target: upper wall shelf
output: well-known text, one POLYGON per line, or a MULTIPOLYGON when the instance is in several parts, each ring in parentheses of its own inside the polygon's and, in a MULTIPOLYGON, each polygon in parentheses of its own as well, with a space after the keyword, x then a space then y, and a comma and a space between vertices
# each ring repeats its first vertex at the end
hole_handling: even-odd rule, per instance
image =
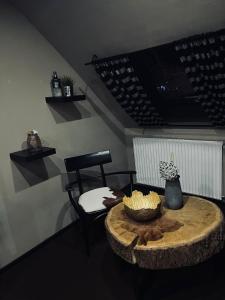
POLYGON ((73 95, 75 96, 67 97, 47 97, 45 98, 47 103, 51 104, 52 103, 67 103, 75 101, 81 101, 86 99, 85 95, 73 95))
POLYGON ((18 162, 28 162, 45 157, 56 153, 56 149, 55 148, 43 147, 40 150, 36 151, 32 151, 27 149, 11 153, 10 154, 10 159, 18 162))

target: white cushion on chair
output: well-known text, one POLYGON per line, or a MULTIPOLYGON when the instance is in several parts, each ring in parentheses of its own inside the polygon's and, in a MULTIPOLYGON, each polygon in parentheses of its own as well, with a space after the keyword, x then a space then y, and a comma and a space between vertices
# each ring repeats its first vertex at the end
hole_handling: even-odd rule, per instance
POLYGON ((90 213, 91 212, 101 210, 106 208, 103 203, 103 202, 105 199, 104 197, 114 198, 115 200, 116 196, 113 195, 113 191, 111 191, 109 187, 101 187, 103 188, 99 188, 91 190, 82 194, 79 198, 79 203, 83 208, 85 211, 90 213))

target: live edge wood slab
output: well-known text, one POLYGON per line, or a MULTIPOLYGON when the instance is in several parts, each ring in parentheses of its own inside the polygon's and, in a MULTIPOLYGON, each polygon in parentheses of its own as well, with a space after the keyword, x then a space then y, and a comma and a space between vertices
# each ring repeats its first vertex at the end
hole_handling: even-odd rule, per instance
MULTIPOLYGON (((222 212, 214 203, 198 197, 187 196, 183 198, 185 203, 182 209, 176 210, 172 210, 162 207, 162 216, 177 221, 184 225, 172 232, 165 232, 162 238, 154 241, 148 241, 146 245, 140 243, 138 235, 134 232, 127 229, 129 225, 133 226, 135 222, 127 217, 124 212, 123 203, 118 204, 109 211, 105 221, 107 236, 110 244, 114 252, 129 263, 136 264, 141 268, 154 269, 162 269, 175 268, 194 265, 204 261, 221 250, 224 245, 224 218, 222 212)), ((163 202, 164 197, 160 196, 163 202)))

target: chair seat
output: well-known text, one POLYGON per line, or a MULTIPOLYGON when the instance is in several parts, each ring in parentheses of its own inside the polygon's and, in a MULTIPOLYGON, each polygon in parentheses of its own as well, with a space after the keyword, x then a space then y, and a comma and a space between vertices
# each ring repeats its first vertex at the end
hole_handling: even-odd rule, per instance
POLYGON ((79 197, 79 204, 81 205, 85 212, 89 213, 95 211, 106 209, 105 204, 104 206, 103 202, 105 199, 104 197, 112 198, 116 199, 116 197, 117 196, 113 195, 113 191, 108 187, 103 187, 95 189, 94 189, 84 193, 79 197))

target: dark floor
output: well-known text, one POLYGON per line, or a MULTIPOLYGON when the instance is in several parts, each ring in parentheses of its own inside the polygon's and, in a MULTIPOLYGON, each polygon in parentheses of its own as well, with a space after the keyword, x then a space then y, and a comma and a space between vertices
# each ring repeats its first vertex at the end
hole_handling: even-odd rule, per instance
MULTIPOLYGON (((43 246, 14 265, 3 271, 0 276, 0 300, 39 300, 50 299, 59 300, 91 299, 122 300, 127 299, 131 300, 135 299, 134 286, 137 276, 136 269, 129 265, 113 254, 105 238, 104 233, 98 235, 96 242, 92 247, 92 252, 89 258, 86 256, 78 228, 76 224, 45 244, 43 246)), ((214 299, 225 299, 225 286, 224 282, 225 268, 225 251, 222 251, 220 254, 201 264, 194 267, 175 270, 159 271, 145 271, 145 279, 146 279, 143 299, 174 299, 214 299)), ((96 228, 101 232, 100 223, 96 228)))
MULTIPOLYGON (((78 224, 74 224, 27 256, 4 270, 0 274, 0 300, 78 300, 82 299, 115 300, 136 299, 134 291, 134 286, 137 281, 137 269, 123 261, 113 253, 105 237, 104 228, 103 224, 99 223, 95 225, 95 242, 92 246, 92 252, 90 257, 86 256, 78 224)), ((154 271, 143 271, 145 278, 144 287, 144 295, 140 299, 175 300, 183 300, 187 299, 192 300, 202 299, 225 300, 225 286, 224 282, 225 268, 225 250, 204 263, 191 267, 174 270, 154 271)))

